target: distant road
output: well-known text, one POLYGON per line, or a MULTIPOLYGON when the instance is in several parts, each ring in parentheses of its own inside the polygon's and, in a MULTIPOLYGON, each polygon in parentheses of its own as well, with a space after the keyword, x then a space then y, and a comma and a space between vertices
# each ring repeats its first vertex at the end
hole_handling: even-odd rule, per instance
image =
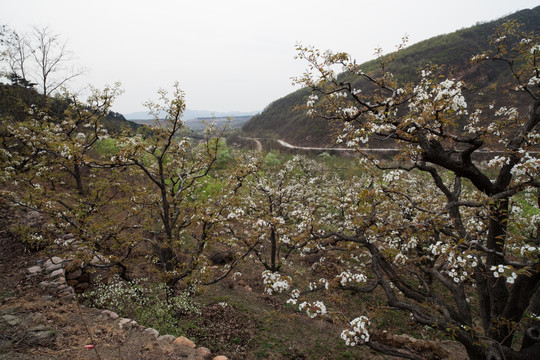
MULTIPOLYGON (((341 147, 312 147, 296 146, 289 143, 283 140, 279 139, 275 140, 278 144, 286 148, 291 149, 311 151, 326 151, 349 152, 354 152, 359 150, 365 152, 375 153, 380 152, 384 153, 393 152, 397 152, 400 150, 396 148, 368 148, 356 149, 341 147)), ((479 149, 476 153, 489 155, 493 156, 495 155, 504 154, 504 151, 499 150, 479 149)), ((256 138, 246 137, 243 139, 249 140, 255 142, 257 151, 262 151, 261 138, 256 138)), ((529 154, 533 155, 537 155, 540 153, 537 151, 529 151, 529 154)))
MULTIPOLYGON (((281 146, 292 149, 306 150, 319 151, 357 151, 357 149, 337 147, 327 148, 329 147, 307 147, 295 146, 282 140, 276 140, 281 146)), ((398 149, 394 148, 363 148, 362 151, 375 152, 381 152, 398 151, 398 149)))
POLYGON ((257 151, 262 151, 262 144, 259 139, 259 138, 244 137, 243 139, 249 140, 255 142, 256 150, 257 151))

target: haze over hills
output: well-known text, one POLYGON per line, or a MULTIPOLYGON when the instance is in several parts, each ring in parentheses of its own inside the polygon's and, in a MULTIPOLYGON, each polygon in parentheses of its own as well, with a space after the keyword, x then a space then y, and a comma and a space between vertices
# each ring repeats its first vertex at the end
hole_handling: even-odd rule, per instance
MULTIPOLYGON (((438 36, 412 45, 406 48, 399 53, 389 68, 398 79, 405 81, 414 79, 422 68, 428 65, 446 65, 446 69, 452 73, 452 77, 462 80, 471 87, 481 91, 495 84, 503 84, 510 81, 510 75, 502 70, 501 64, 488 63, 481 66, 471 66, 470 61, 471 57, 489 48, 488 39, 494 32, 495 28, 506 21, 515 19, 519 23, 524 25, 522 29, 527 32, 532 31, 540 32, 540 6, 533 9, 522 10, 506 17, 489 22, 480 24, 448 34, 438 36)), ((244 132, 251 136, 258 137, 269 137, 282 139, 295 145, 312 146, 333 146, 336 130, 327 121, 308 117, 303 110, 296 109, 305 103, 307 98, 311 93, 311 89, 303 88, 287 95, 269 104, 261 113, 254 116, 243 126, 244 132)), ((372 74, 378 70, 378 61, 373 60, 361 65, 362 71, 372 74)), ((346 80, 357 86, 357 80, 348 78, 346 80)), ((340 74, 338 78, 345 79, 348 74, 340 74)))
MULTIPOLYGON (((216 118, 237 117, 252 116, 258 113, 258 111, 246 112, 233 111, 227 112, 219 112, 204 110, 195 110, 185 109, 183 116, 183 120, 186 121, 199 118, 211 118, 215 116, 216 118)), ((124 113, 124 117, 128 120, 152 120, 155 118, 147 111, 141 111, 125 114, 124 113)), ((163 112, 163 116, 159 116, 164 118, 165 114, 163 112)))

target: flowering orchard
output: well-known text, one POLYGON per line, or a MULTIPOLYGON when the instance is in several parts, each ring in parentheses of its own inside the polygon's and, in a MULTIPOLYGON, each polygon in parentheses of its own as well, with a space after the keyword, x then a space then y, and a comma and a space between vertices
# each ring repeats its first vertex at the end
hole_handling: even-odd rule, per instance
POLYGON ((516 23, 507 23, 494 34, 491 50, 470 59, 479 68, 492 61, 505 66, 514 82, 476 92, 473 87, 434 65, 419 71, 416 81, 403 83, 389 71, 394 56, 380 56, 380 72, 367 74, 347 55, 298 46, 298 57, 308 62, 308 71, 296 81, 314 90, 306 100, 307 113, 337 123, 342 129, 339 140, 362 155, 354 174, 337 171, 330 164, 298 156, 283 162, 267 156, 266 163, 257 155, 231 151, 227 166, 216 166, 223 143, 222 132, 211 125, 198 141, 187 135, 182 116, 185 106, 183 93, 177 84, 171 97, 162 90, 160 102, 147 104, 157 117, 164 110, 167 126, 160 122, 143 134, 108 134, 102 123, 119 91, 117 86, 94 92, 85 103, 67 91, 53 99, 37 93, 22 73, 12 78, 12 85, 0 84, 2 94, 0 132, 0 195, 21 207, 38 210, 51 224, 46 232, 28 233, 28 240, 41 242, 72 231, 78 242, 52 244, 90 259, 101 253, 102 266, 118 266, 125 278, 137 271, 161 280, 170 307, 179 284, 211 284, 229 275, 240 276, 238 265, 250 255, 260 267, 265 293, 287 295, 287 303, 310 317, 331 316, 344 325, 340 338, 349 346, 364 345, 387 354, 414 359, 426 357, 419 348, 393 345, 380 333, 377 301, 365 302, 367 294, 386 298, 384 307, 410 316, 413 321, 463 343, 471 359, 529 359, 540 351, 540 294, 540 156, 540 100, 539 35, 522 33, 516 23), (379 161, 362 153, 372 140, 390 140, 399 152, 392 162, 379 161), (232 252, 223 267, 213 266, 208 248, 232 252), (344 295, 358 299, 356 306, 343 306, 344 295))
MULTIPOLYGON (((366 156, 362 178, 347 184, 344 192, 335 186, 320 194, 319 211, 325 219, 310 228, 309 241, 301 250, 336 253, 343 271, 331 279, 323 279, 303 291, 292 284, 279 287, 284 290, 293 289, 291 300, 312 315, 327 312, 326 305, 302 302, 302 297, 315 288, 322 291, 328 282, 332 289, 348 289, 358 293, 382 291, 393 310, 410 313, 415 322, 435 329, 458 340, 465 346, 471 359, 496 358, 526 358, 539 350, 538 327, 540 304, 534 297, 540 282, 540 190, 540 140, 539 35, 522 33, 518 25, 510 22, 499 28, 491 41, 492 49, 471 59, 476 67, 490 61, 505 65, 513 79, 513 84, 499 84, 488 103, 476 101, 482 96, 463 89, 469 85, 445 73, 442 67, 428 67, 420 72, 415 82, 401 83, 389 70, 393 56, 380 58, 381 70, 376 74, 367 74, 345 53, 321 52, 311 47, 298 46, 298 58, 308 61, 308 71, 296 81, 313 89, 306 105, 309 114, 342 124, 341 141, 360 152, 373 139, 392 139, 400 153, 391 164, 384 164, 366 156), (494 153, 486 164, 477 154, 494 153), (336 67, 341 67, 345 73, 337 76, 336 67)), ((350 345, 366 345, 386 353, 411 358, 423 357, 412 349, 393 348, 370 336, 370 315, 366 314, 345 314, 352 319, 341 337, 350 345)))
POLYGON ((319 194, 324 186, 324 177, 320 175, 323 171, 323 167, 315 161, 301 156, 297 156, 278 166, 264 168, 261 164, 247 177, 235 195, 237 199, 236 206, 228 215, 228 219, 232 220, 227 227, 227 235, 234 239, 236 244, 255 256, 267 271, 266 277, 281 270, 284 262, 290 261, 289 256, 297 250, 304 247, 309 239, 313 221, 317 215, 319 194))

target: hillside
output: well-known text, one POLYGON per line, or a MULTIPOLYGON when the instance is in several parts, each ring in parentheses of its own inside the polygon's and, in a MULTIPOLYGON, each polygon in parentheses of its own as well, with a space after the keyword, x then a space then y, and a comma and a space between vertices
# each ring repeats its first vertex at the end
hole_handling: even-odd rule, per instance
MULTIPOLYGON (((438 36, 412 45, 401 51, 389 68, 400 80, 412 80, 421 68, 428 64, 433 65, 446 65, 446 69, 455 77, 465 81, 470 88, 484 89, 496 84, 508 82, 510 78, 505 78, 508 72, 502 73, 498 66, 490 65, 480 67, 470 65, 470 58, 488 48, 488 39, 496 27, 509 20, 515 19, 520 23, 524 24, 523 31, 540 31, 540 6, 535 8, 523 10, 506 17, 491 22, 480 24, 448 34, 438 36)), ((250 136, 259 137, 270 137, 283 139, 295 145, 309 145, 313 146, 332 145, 334 141, 336 132, 326 120, 309 118, 299 107, 304 104, 310 93, 309 89, 303 88, 273 102, 266 107, 263 112, 252 117, 250 121, 243 126, 243 130, 250 136)), ((377 71, 378 63, 375 59, 360 66, 367 73, 373 73, 377 71)), ((342 78, 347 75, 341 74, 342 78)))
MULTIPOLYGON (((6 115, 18 121, 23 120, 27 115, 28 106, 39 103, 42 99, 40 94, 34 89, 11 84, 5 84, 0 82, 0 97, 2 100, 0 103, 0 115, 6 115)), ((125 131, 136 132, 142 125, 126 119, 122 114, 110 111, 103 120, 103 125, 109 132, 114 133, 125 131)), ((51 97, 47 100, 50 102, 48 111, 61 117, 68 105, 66 101, 55 97, 51 97)))

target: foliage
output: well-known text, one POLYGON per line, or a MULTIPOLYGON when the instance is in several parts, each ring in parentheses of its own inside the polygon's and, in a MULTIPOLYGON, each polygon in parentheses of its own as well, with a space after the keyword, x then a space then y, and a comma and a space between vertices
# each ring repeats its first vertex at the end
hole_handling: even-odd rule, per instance
POLYGON ((104 213, 117 206, 123 208, 118 195, 123 191, 117 181, 119 174, 118 169, 107 168, 107 164, 97 160, 93 156, 95 144, 107 138, 108 134, 101 124, 101 120, 108 112, 112 102, 119 93, 119 87, 106 87, 103 91, 95 90, 84 104, 74 95, 66 91, 62 95, 65 106, 62 115, 56 115, 54 109, 40 102, 22 106, 24 117, 17 119, 6 116, 0 127, 2 154, 1 176, 2 182, 2 195, 23 207, 38 210, 49 217, 49 227, 75 232, 88 249, 95 250, 99 243, 105 246, 107 239, 115 238, 130 223, 128 214, 124 217, 104 217, 104 213))
POLYGON ((180 312, 181 314, 192 313, 199 313, 200 311, 197 306, 193 303, 188 293, 183 293, 167 299, 165 285, 162 283, 157 283, 153 282, 148 279, 142 278, 127 282, 117 277, 111 279, 108 283, 99 283, 96 288, 83 294, 82 297, 90 301, 93 306, 110 310, 123 317, 132 319, 148 327, 151 327, 163 334, 169 334, 177 336, 184 335, 179 332, 177 316, 180 312))
MULTIPOLYGON (((331 280, 323 279, 309 289, 322 289, 328 283, 360 293, 374 291, 379 288, 384 292, 389 306, 411 314, 416 323, 432 327, 460 341, 472 359, 483 359, 488 352, 501 356, 526 356, 530 343, 524 340, 520 352, 514 351, 516 335, 528 327, 528 311, 535 312, 536 302, 528 309, 540 281, 538 204, 535 200, 539 191, 540 160, 536 152, 539 146, 540 99, 538 62, 540 37, 536 34, 523 32, 514 21, 500 27, 490 41, 493 49, 472 58, 473 63, 480 64, 490 61, 506 66, 515 82, 510 88, 501 85, 488 95, 492 103, 477 102, 478 95, 466 98, 464 82, 446 77, 439 66, 429 66, 421 71, 416 81, 403 82, 390 71, 390 62, 399 56, 379 57, 380 70, 376 76, 367 73, 345 53, 322 52, 310 47, 298 47, 299 57, 308 61, 308 70, 296 81, 313 89, 306 106, 311 116, 339 122, 343 125, 341 141, 361 153, 365 143, 374 138, 394 139, 400 152, 394 162, 388 164, 366 157, 366 162, 375 165, 380 171, 367 167, 358 183, 364 183, 358 190, 328 191, 321 203, 329 207, 323 222, 311 231, 319 250, 337 257, 345 270, 331 280), (342 66, 346 72, 362 78, 363 82, 351 82, 335 73, 336 65, 342 66), (476 154, 486 151, 501 151, 483 167, 476 154), (531 106, 527 114, 512 105, 517 101, 531 106)), ((369 319, 363 315, 351 321, 342 338, 353 344, 364 344, 384 353, 411 358, 421 357, 413 350, 392 348, 381 339, 371 339, 366 329, 369 319)), ((297 290, 290 299, 296 304, 302 293, 297 290)))
POLYGON ((234 222, 226 228, 229 235, 241 246, 248 251, 253 253, 263 266, 272 273, 280 270, 284 261, 288 258, 292 251, 301 247, 310 230, 309 223, 318 209, 317 200, 320 181, 318 175, 320 168, 316 162, 303 157, 298 156, 286 162, 279 168, 273 167, 276 161, 270 153, 265 157, 265 162, 271 165, 268 169, 262 168, 252 173, 244 182, 242 187, 237 191, 238 203, 227 217, 232 220, 237 219, 238 225, 234 222))

